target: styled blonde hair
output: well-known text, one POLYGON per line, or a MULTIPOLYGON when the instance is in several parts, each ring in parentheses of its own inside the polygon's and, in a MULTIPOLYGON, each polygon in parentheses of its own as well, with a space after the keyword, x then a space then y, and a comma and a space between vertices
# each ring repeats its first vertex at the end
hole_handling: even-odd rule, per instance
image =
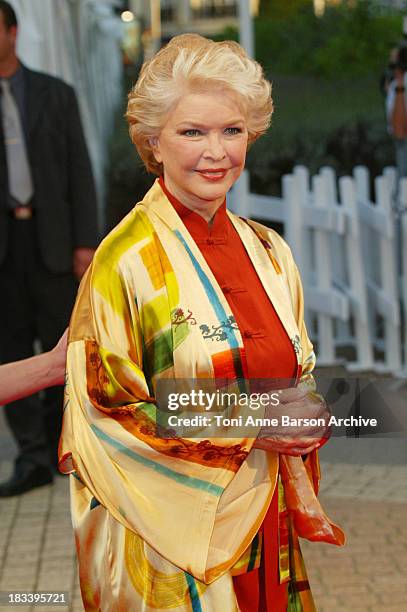
POLYGON ((148 171, 159 175, 162 174, 162 165, 155 160, 150 143, 151 139, 158 136, 169 114, 176 106, 183 95, 198 91, 225 90, 235 95, 236 100, 247 118, 248 138, 249 145, 266 132, 270 124, 273 107, 271 96, 271 84, 265 79, 261 65, 250 58, 239 44, 233 41, 215 42, 196 34, 184 34, 175 37, 153 57, 143 64, 139 78, 129 94, 126 117, 128 121, 130 137, 136 148, 148 171))

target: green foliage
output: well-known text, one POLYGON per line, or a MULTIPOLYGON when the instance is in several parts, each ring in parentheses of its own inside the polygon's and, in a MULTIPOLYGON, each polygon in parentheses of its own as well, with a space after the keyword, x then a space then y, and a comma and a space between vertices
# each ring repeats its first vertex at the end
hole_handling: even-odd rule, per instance
POLYGON ((296 14, 289 19, 284 20, 266 19, 257 19, 255 25, 256 57, 267 71, 275 71, 288 74, 313 73, 310 63, 312 51, 320 44, 320 36, 321 25, 311 9, 296 14))
MULTIPOLYGON (((268 73, 305 74, 331 78, 366 75, 374 73, 380 74, 387 62, 390 50, 401 39, 402 25, 401 13, 379 11, 377 3, 371 0, 348 1, 338 5, 329 5, 322 18, 314 16, 313 3, 306 0, 271 0, 264 3, 259 18, 255 21, 256 57, 268 73)), ((238 40, 238 32, 233 28, 227 28, 216 40, 231 39, 238 40)))
POLYGON ((280 193, 282 175, 291 172, 294 165, 300 163, 306 165, 312 174, 317 173, 322 165, 333 166, 339 175, 351 173, 354 166, 358 164, 366 165, 373 176, 379 175, 384 166, 394 164, 394 145, 387 133, 383 99, 376 77, 347 78, 330 80, 309 76, 299 76, 273 74, 273 94, 275 109, 271 128, 268 133, 257 141, 249 153, 248 162, 253 192, 276 195, 280 193))
POLYGON ((220 34, 216 34, 212 36, 208 36, 215 41, 232 40, 239 42, 239 33, 237 29, 233 26, 227 26, 220 34))
POLYGON ((335 77, 347 75, 357 76, 374 72, 380 73, 387 61, 390 50, 401 37, 401 14, 393 13, 380 13, 374 9, 375 4, 368 0, 361 0, 352 7, 345 3, 337 6, 329 6, 322 17, 316 17, 309 6, 304 6, 289 18, 279 19, 258 19, 256 25, 256 57, 264 66, 272 71, 289 74, 310 74, 328 77, 335 77))
POLYGON ((312 72, 324 76, 348 74, 349 75, 360 75, 374 72, 378 73, 387 62, 390 49, 396 44, 401 37, 401 16, 396 14, 379 14, 374 10, 371 2, 365 1, 359 1, 354 8, 349 8, 345 5, 329 8, 321 20, 323 28, 323 34, 320 40, 321 44, 315 48, 312 54, 312 72))
POLYGON ((285 19, 293 17, 297 12, 303 10, 304 8, 309 9, 313 9, 313 0, 261 0, 260 4, 259 13, 260 18, 285 19))

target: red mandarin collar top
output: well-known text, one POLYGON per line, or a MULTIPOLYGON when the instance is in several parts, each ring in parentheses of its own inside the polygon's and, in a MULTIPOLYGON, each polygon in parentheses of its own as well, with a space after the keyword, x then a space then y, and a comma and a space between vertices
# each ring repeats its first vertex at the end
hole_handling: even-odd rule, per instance
MULTIPOLYGON (((161 187, 200 250, 219 285, 235 318, 242 336, 246 357, 249 378, 295 379, 297 371, 297 362, 293 346, 262 284, 239 236, 226 212, 226 201, 220 206, 215 215, 211 227, 203 217, 186 207, 173 196, 167 189, 162 178, 159 179, 161 187)), ((287 583, 280 584, 278 566, 279 550, 278 497, 277 488, 264 521, 260 528, 263 533, 262 561, 260 568, 232 578, 240 611, 245 612, 284 612, 288 606, 287 583)))
POLYGON ((297 362, 293 346, 263 286, 240 238, 226 212, 226 201, 217 209, 211 227, 204 218, 181 203, 168 191, 161 176, 159 182, 164 192, 200 250, 219 285, 235 318, 242 336, 246 355, 249 378, 294 379, 297 371, 297 362))

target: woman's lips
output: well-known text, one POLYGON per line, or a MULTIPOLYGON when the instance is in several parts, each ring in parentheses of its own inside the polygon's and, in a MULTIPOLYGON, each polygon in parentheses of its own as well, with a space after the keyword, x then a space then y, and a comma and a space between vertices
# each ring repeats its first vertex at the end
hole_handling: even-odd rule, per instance
POLYGON ((228 169, 217 169, 215 170, 199 170, 195 171, 198 172, 201 176, 207 180, 214 182, 217 181, 224 179, 228 171, 228 169))

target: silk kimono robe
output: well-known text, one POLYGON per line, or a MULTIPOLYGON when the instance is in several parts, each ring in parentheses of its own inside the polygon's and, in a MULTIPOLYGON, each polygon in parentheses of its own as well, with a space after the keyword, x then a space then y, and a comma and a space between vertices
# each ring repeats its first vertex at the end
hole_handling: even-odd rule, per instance
MULTIPOLYGON (((261 541, 256 535, 268 509, 275 487, 279 485, 279 507, 281 515, 280 581, 289 581, 289 611, 314 610, 296 533, 312 539, 342 543, 342 532, 326 518, 315 496, 319 480, 318 460, 314 451, 306 461, 252 448, 254 438, 165 438, 157 437, 155 391, 159 379, 240 378, 246 373, 242 338, 228 304, 202 255, 157 182, 142 200, 101 244, 81 285, 70 325, 64 419, 60 445, 60 470, 71 475, 71 508, 78 555, 81 589, 85 609, 118 612, 154 610, 232 612, 238 609, 231 577, 259 565, 261 541), (215 330, 218 341, 209 341, 215 330)), ((315 359, 304 325, 301 282, 289 248, 275 232, 256 223, 248 222, 228 213, 293 344, 296 353, 299 382, 314 391, 312 375, 315 359)))

